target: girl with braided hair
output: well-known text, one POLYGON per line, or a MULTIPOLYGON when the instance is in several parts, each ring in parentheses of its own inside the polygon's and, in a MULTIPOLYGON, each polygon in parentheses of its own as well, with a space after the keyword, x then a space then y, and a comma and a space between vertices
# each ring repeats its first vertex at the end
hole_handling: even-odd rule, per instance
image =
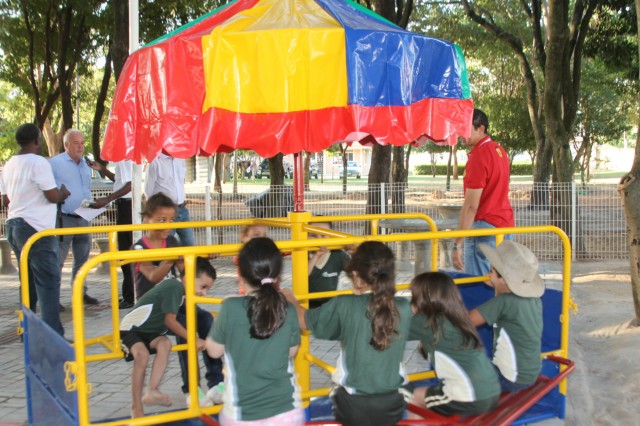
POLYGON ((223 400, 224 406, 220 414, 221 426, 257 425, 300 426, 304 423, 304 413, 300 407, 299 394, 294 374, 293 361, 300 343, 300 332, 295 309, 278 290, 282 265, 282 255, 273 241, 265 236, 249 240, 238 254, 239 281, 245 292, 244 296, 226 298, 206 341, 206 349, 211 357, 218 358, 225 354, 225 383, 223 400))
POLYGON ((310 330, 316 338, 341 341, 341 350, 336 369, 332 376, 334 384, 331 394, 335 419, 346 425, 394 425, 402 418, 405 405, 404 398, 398 391, 405 381, 402 364, 404 346, 408 336, 411 314, 409 300, 395 296, 395 260, 392 251, 381 242, 371 241, 360 244, 345 269, 353 284, 353 294, 335 297, 318 308, 307 310, 302 307, 289 290, 281 290, 296 307, 301 328, 310 330))

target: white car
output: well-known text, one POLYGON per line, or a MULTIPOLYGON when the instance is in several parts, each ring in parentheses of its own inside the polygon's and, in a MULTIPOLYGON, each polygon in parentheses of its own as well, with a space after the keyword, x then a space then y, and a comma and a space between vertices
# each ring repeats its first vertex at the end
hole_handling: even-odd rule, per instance
MULTIPOLYGON (((347 177, 351 176, 355 176, 358 179, 360 179, 362 174, 360 164, 354 161, 348 161, 347 164, 347 170, 346 168, 347 177)), ((344 167, 340 167, 339 178, 343 180, 344 172, 344 167)))

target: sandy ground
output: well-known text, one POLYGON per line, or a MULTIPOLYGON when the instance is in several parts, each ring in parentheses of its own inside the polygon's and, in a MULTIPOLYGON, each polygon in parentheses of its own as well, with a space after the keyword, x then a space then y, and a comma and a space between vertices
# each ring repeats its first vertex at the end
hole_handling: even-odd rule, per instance
MULTIPOLYGON (((570 319, 570 358, 576 362, 576 371, 569 377, 566 421, 550 420, 542 422, 540 426, 627 425, 640 425, 640 369, 638 362, 640 355, 640 327, 633 327, 634 313, 627 261, 608 261, 604 262, 580 262, 572 264, 572 296, 579 309, 570 319)), ((22 345, 14 341, 0 346, 5 371, 0 377, 0 426, 23 424, 26 417, 24 386, 24 374, 22 370, 22 345)), ((93 393, 95 397, 103 395, 106 401, 115 407, 112 411, 127 405, 126 377, 115 384, 107 383, 93 393), (109 391, 108 386, 117 387, 113 392, 109 391)), ((16 289, 16 283, 6 288, 2 295, 7 305, 4 320, 5 326, 13 329, 15 321, 12 302, 16 289)), ((541 264, 541 273, 549 287, 557 287, 560 281, 559 263, 546 263, 541 264)), ((173 372, 176 377, 166 380, 179 382, 177 361, 174 361, 173 372)), ((64 285, 64 300, 69 301, 69 288, 64 285)), ((105 411, 99 418, 108 418, 111 411, 105 411)), ((410 280, 409 272, 399 280, 410 280)), ((107 297, 96 292, 97 297, 107 297)), ((236 269, 230 268, 229 276, 236 269)))
MULTIPOLYGON (((573 264, 572 295, 579 309, 576 315, 572 315, 570 326, 570 358, 576 362, 577 370, 569 377, 566 425, 640 425, 640 369, 638 362, 640 355, 640 327, 634 327, 634 312, 627 261, 594 262, 573 264)), ((545 278, 553 278, 553 274, 548 273, 545 278)))

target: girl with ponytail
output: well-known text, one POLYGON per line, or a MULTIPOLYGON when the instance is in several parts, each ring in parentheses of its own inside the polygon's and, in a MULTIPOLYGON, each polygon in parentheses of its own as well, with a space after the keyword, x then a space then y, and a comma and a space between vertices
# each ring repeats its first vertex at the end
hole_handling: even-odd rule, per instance
POLYGON ((304 424, 304 414, 300 407, 299 394, 293 370, 293 358, 296 354, 300 343, 300 332, 295 310, 278 290, 282 265, 282 255, 273 241, 265 236, 249 240, 242 248, 238 256, 239 281, 245 292, 244 296, 226 298, 206 341, 206 348, 210 356, 218 358, 225 354, 225 383, 224 406, 220 414, 221 426, 240 425, 250 420, 252 425, 280 425, 291 426, 304 424))
POLYGON ((395 425, 402 417, 405 406, 404 398, 399 391, 405 380, 402 367, 403 351, 409 332, 411 313, 409 300, 395 296, 395 259, 390 249, 381 242, 369 241, 360 245, 345 268, 353 284, 353 294, 334 297, 330 301, 315 309, 307 310, 300 306, 290 291, 283 290, 288 300, 295 303, 301 328, 310 330, 316 338, 341 341, 341 351, 333 377, 334 385, 331 394, 335 419, 346 425, 395 425))

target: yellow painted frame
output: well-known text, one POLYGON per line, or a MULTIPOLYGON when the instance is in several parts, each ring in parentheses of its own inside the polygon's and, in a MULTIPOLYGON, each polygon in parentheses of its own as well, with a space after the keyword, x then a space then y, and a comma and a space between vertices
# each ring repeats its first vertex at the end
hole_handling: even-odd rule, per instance
MULTIPOLYGON (((76 284, 83 282, 88 273, 102 262, 109 262, 112 306, 112 334, 85 339, 83 309, 73 309, 74 345, 77 360, 67 368, 75 374, 74 389, 86 389, 78 394, 78 418, 81 425, 113 426, 122 424, 122 421, 90 423, 86 363, 121 358, 118 303, 118 269, 123 263, 184 257, 187 287, 186 294, 187 328, 189 335, 195 335, 195 304, 200 303, 222 303, 222 298, 196 297, 194 291, 195 257, 212 253, 231 256, 238 253, 242 244, 231 244, 128 251, 117 252, 117 232, 140 230, 189 228, 210 226, 223 227, 257 224, 291 229, 292 239, 276 242, 280 250, 292 253, 292 284, 294 293, 305 307, 310 299, 333 297, 351 291, 336 291, 308 294, 308 251, 318 249, 318 239, 307 240, 308 232, 326 235, 321 244, 332 249, 373 240, 384 242, 431 240, 431 268, 436 271, 438 259, 438 239, 495 235, 500 242, 505 234, 554 233, 561 239, 563 246, 563 292, 561 322, 561 345, 559 349, 542 355, 568 356, 569 309, 573 306, 570 296, 571 248, 568 236, 556 226, 541 226, 451 231, 438 231, 436 224, 429 216, 418 213, 329 216, 313 217, 310 212, 291 212, 288 218, 254 219, 135 225, 120 225, 96 227, 54 229, 37 233, 25 243, 20 261, 21 297, 28 308, 28 268, 27 261, 29 250, 38 239, 46 236, 91 233, 108 233, 109 251, 89 259, 79 270, 73 285, 72 303, 74 307, 83 307, 83 286, 76 284), (377 230, 380 219, 425 219, 432 231, 424 232, 378 235, 377 230), (369 235, 356 236, 329 229, 314 227, 308 223, 368 221, 373 232, 369 235), (109 351, 103 354, 86 355, 85 347, 99 343, 109 351)), ((299 352, 294 362, 305 406, 311 397, 328 395, 328 388, 310 390, 310 367, 312 363, 331 373, 333 367, 310 353, 309 333, 303 333, 299 352)), ((200 407, 198 398, 192 398, 191 405, 184 410, 175 411, 128 420, 126 424, 135 425, 156 424, 197 417, 203 414, 217 414, 222 406, 200 407)), ((187 350, 190 380, 189 393, 197 396, 196 357, 196 340, 190 339, 186 345, 175 345, 172 351, 187 350)), ((487 275, 454 280, 459 284, 488 280, 487 275)), ((410 381, 433 377, 433 371, 411 374, 410 381)), ((566 380, 560 386, 561 393, 566 394, 566 380)), ((399 284, 398 290, 407 289, 410 284, 399 284)), ((20 327, 23 318, 19 315, 20 327)))

